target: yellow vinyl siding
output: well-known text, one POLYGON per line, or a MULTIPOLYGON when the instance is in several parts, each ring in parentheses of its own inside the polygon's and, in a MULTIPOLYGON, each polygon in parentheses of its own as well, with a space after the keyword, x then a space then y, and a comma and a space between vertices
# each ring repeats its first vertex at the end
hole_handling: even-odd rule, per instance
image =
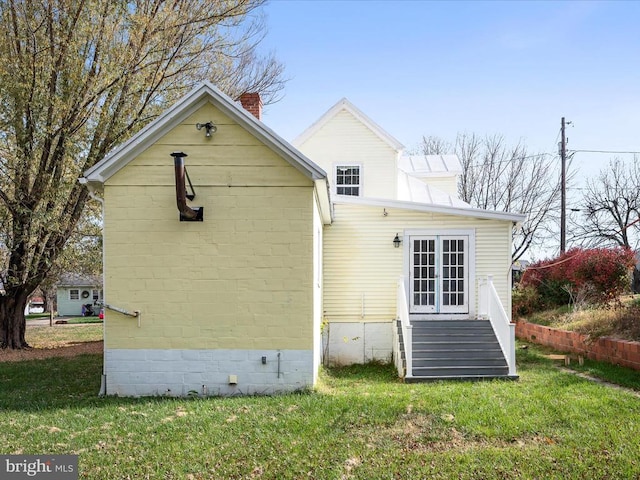
POLYGON ((314 187, 311 181, 208 103, 105 182, 105 289, 107 302, 121 308, 142 311, 139 328, 137 320, 111 311, 107 312, 106 348, 190 349, 312 349, 314 304, 313 285, 314 187), (186 163, 196 194, 191 206, 204 207, 204 222, 180 222, 175 197, 174 168, 170 153, 177 150, 187 153, 186 163), (196 122, 214 121, 219 130, 209 139, 194 127, 196 122))
POLYGON ((332 118, 308 139, 298 146, 299 150, 327 172, 333 193, 335 190, 335 165, 362 164, 361 177, 361 196, 390 199, 396 198, 397 154, 392 148, 349 112, 342 110, 332 118))
POLYGON ((477 296, 477 280, 487 275, 493 275, 496 288, 506 310, 510 313, 510 243, 511 227, 509 221, 487 220, 388 208, 384 217, 383 207, 337 204, 335 208, 335 220, 332 226, 325 229, 324 242, 324 306, 325 320, 331 322, 388 321, 396 317, 396 284, 399 277, 405 274, 404 268, 403 245, 399 248, 394 248, 392 241, 397 232, 401 238, 405 229, 442 229, 443 234, 453 229, 471 229, 475 231, 476 291, 477 296))

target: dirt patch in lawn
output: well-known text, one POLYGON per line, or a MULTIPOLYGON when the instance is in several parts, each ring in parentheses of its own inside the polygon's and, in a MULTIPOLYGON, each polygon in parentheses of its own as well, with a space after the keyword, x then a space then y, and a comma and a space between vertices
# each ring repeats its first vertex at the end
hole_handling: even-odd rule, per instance
POLYGON ((57 357, 71 357, 83 354, 103 354, 103 341, 91 341, 89 342, 67 343, 58 343, 36 348, 32 348, 20 350, 16 350, 0 349, 0 362, 13 362, 29 360, 36 360, 57 357))

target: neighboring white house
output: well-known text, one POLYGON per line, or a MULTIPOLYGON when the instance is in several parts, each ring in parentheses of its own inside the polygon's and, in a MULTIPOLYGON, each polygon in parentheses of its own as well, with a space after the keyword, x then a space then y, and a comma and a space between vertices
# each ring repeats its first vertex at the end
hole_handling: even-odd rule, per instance
POLYGON ((57 311, 59 316, 81 316, 84 312, 83 306, 90 304, 92 309, 97 316, 103 297, 102 284, 102 280, 100 276, 91 276, 75 274, 63 274, 60 279, 57 286, 57 311))

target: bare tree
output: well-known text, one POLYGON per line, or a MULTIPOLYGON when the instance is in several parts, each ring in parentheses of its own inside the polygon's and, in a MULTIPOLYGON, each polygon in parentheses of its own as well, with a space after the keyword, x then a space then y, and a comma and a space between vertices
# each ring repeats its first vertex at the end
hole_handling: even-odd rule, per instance
MULTIPOLYGON (((502 136, 496 135, 482 138, 474 134, 458 134, 452 151, 459 156, 462 167, 462 173, 458 186, 459 197, 473 206, 482 209, 520 213, 527 215, 527 220, 514 229, 513 261, 520 259, 531 247, 541 245, 550 235, 550 224, 556 220, 553 208, 558 199, 559 191, 559 180, 554 169, 553 159, 544 154, 530 154, 524 144, 519 143, 514 146, 507 146, 502 136)), ((445 153, 439 150, 447 146, 446 142, 426 136, 423 140, 423 154, 445 153)))
POLYGON ((282 67, 272 56, 258 57, 257 47, 265 31, 259 14, 262 0, 234 0, 216 1, 194 0, 129 0, 0 0, 0 214, 0 272, 3 288, 0 294, 0 347, 26 348, 24 309, 28 296, 50 273, 70 237, 76 230, 88 197, 88 191, 76 181, 82 172, 104 158, 111 149, 144 126, 168 104, 204 78, 212 80, 234 98, 245 91, 260 91, 268 102, 276 99, 283 86, 282 67))
MULTIPOLYGON (((637 156, 629 165, 619 158, 611 160, 607 169, 601 170, 596 178, 587 180, 583 193, 581 209, 582 214, 580 222, 572 226, 574 241, 590 247, 615 246, 627 247, 637 252, 640 242, 640 167, 637 156)), ((636 266, 633 273, 633 282, 632 287, 634 292, 640 291, 640 272, 636 266)))
POLYGON ((628 166, 621 159, 617 158, 610 161, 607 169, 601 170, 596 178, 587 180, 583 193, 581 209, 582 213, 581 222, 573 226, 575 240, 587 246, 619 246, 626 247, 636 250, 640 243, 639 231, 640 233, 640 168, 637 157, 628 166))

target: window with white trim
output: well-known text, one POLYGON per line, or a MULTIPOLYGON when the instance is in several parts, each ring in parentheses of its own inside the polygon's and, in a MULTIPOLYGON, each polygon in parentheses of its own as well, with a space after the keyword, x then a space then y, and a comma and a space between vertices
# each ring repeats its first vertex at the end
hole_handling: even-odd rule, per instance
POLYGON ((358 165, 339 165, 335 167, 335 177, 336 195, 356 196, 360 196, 362 178, 361 173, 361 167, 358 165))
POLYGON ((93 289, 92 292, 92 297, 94 302, 96 302, 102 300, 102 290, 93 289))
POLYGON ((69 292, 69 296, 70 300, 79 300, 79 289, 70 289, 69 292))

